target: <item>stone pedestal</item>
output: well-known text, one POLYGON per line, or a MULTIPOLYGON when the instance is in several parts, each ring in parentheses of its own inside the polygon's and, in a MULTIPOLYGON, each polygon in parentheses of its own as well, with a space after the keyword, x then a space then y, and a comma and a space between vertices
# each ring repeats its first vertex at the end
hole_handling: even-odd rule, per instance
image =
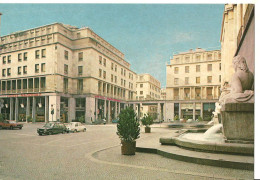
POLYGON ((226 138, 227 143, 228 142, 243 143, 253 143, 254 141, 254 103, 226 103, 228 104, 223 104, 221 110, 221 119, 223 126, 223 133, 226 138))

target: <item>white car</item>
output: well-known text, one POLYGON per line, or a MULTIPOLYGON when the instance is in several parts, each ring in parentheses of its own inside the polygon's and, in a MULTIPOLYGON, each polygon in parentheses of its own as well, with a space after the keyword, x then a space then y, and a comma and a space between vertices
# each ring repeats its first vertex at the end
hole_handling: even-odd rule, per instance
POLYGON ((85 132, 86 131, 86 127, 79 122, 72 122, 67 125, 66 126, 68 132, 78 132, 82 131, 85 132))

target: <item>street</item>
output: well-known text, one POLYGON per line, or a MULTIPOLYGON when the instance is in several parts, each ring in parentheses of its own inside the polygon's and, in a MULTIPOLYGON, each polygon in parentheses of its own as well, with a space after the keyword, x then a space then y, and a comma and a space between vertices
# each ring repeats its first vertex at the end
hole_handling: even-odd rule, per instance
MULTIPOLYGON (((122 156, 120 150, 120 141, 116 133, 116 124, 100 125, 87 125, 87 132, 63 134, 44 136, 40 136, 36 133, 37 127, 40 127, 44 124, 40 123, 38 124, 25 124, 23 130, 0 130, 0 180, 25 179, 23 180, 34 179, 121 179, 234 179, 238 178, 243 179, 253 179, 253 171, 239 170, 201 165, 174 160, 162 157, 154 154, 138 153, 134 156, 122 156)), ((145 134, 142 129, 141 137, 137 142, 137 146, 139 140, 144 140, 150 136, 158 136, 159 132, 169 132, 173 130, 157 127, 159 128, 153 128, 152 134, 145 134)))

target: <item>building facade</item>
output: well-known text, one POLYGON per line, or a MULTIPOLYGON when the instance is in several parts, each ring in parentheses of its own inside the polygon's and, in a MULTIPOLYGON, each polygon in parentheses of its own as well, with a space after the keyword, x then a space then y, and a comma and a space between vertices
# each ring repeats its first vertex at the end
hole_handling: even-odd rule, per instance
POLYGON ((56 121, 69 122, 84 116, 87 123, 99 118, 106 118, 110 123, 112 118, 116 118, 121 109, 125 107, 128 100, 134 100, 136 93, 136 73, 130 70, 130 64, 124 60, 124 54, 118 50, 102 38, 89 28, 79 28, 72 26, 59 23, 52 24, 14 33, 1 37, 0 70, 0 98, 3 103, 1 110, 9 119, 14 119, 17 121, 25 120, 28 116, 32 117, 33 121, 56 121))
MULTIPOLYGON (((136 99, 141 101, 146 100, 144 101, 155 100, 159 100, 161 95, 160 93, 161 89, 161 83, 155 78, 149 74, 138 74, 137 77, 136 84, 136 88, 137 94, 136 99)), ((150 114, 157 118, 158 105, 157 104, 153 104, 147 105, 142 104, 140 111, 141 114, 139 115, 143 118, 144 114, 150 114)))
POLYGON ((162 88, 161 91, 161 100, 166 100, 166 88, 162 88))
POLYGON ((180 118, 191 119, 197 119, 200 115, 203 119, 207 120, 211 119, 212 112, 215 108, 215 103, 219 98, 220 93, 221 73, 221 55, 220 50, 207 51, 198 47, 196 50, 192 50, 174 55, 170 62, 166 68, 167 73, 166 98, 167 101, 166 106, 166 113, 167 119, 173 119, 177 114, 180 118))
POLYGON ((226 4, 223 16, 222 24, 220 42, 221 40, 222 67, 223 71, 222 77, 223 75, 221 86, 229 87, 230 80, 234 71, 232 63, 233 57, 237 55, 243 55, 247 61, 247 65, 250 70, 254 75, 255 67, 255 18, 254 14, 255 4, 226 4))

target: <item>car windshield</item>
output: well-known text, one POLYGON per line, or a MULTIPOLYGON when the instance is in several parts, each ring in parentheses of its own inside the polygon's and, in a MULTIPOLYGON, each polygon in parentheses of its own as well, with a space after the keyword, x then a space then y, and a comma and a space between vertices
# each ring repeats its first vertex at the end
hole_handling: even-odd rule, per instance
POLYGON ((53 127, 54 124, 52 123, 46 123, 43 127, 49 128, 53 127))

